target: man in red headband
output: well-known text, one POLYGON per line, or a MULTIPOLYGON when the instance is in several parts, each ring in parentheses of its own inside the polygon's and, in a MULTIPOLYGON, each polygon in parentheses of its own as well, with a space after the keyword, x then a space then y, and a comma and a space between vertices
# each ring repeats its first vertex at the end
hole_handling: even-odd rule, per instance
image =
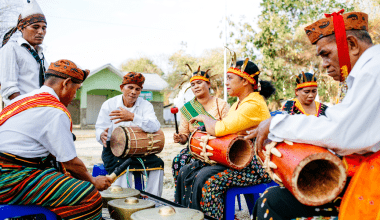
MULTIPOLYGON (((116 127, 121 126, 129 127, 134 126, 140 127, 143 131, 151 133, 157 132, 160 128, 160 124, 155 114, 153 106, 150 102, 139 97, 144 84, 145 78, 142 73, 129 72, 124 77, 120 89, 122 94, 112 98, 104 102, 99 113, 95 127, 96 129, 96 138, 98 142, 104 146, 102 154, 102 158, 105 168, 108 173, 112 173, 115 168, 121 165, 124 160, 113 155, 109 147, 111 134, 116 127)), ((122 187, 127 188, 133 185, 132 178, 132 172, 136 171, 141 172, 146 170, 148 175, 147 185, 145 190, 150 193, 158 196, 162 196, 163 182, 163 173, 164 163, 162 159, 155 155, 151 154, 146 156, 140 160, 134 157, 132 163, 129 167, 130 172, 119 177, 113 184, 118 185, 122 187)))
POLYGON ((342 81, 346 80, 348 91, 342 102, 327 109, 325 117, 317 117, 301 115, 278 115, 262 122, 257 129, 253 130, 247 139, 256 138, 258 150, 262 149, 264 141, 268 138, 273 141, 278 142, 285 140, 310 144, 327 148, 343 156, 348 169, 348 173, 352 178, 345 193, 341 204, 339 198, 321 207, 314 207, 302 205, 287 189, 278 187, 269 189, 256 203, 254 215, 258 219, 293 219, 299 217, 326 216, 337 215, 339 210, 339 219, 375 219, 380 208, 379 192, 377 184, 380 180, 379 172, 380 168, 380 136, 374 132, 380 130, 380 115, 378 111, 380 104, 379 94, 380 90, 380 45, 374 46, 368 32, 368 15, 360 12, 351 12, 342 15, 343 11, 329 15, 305 28, 306 33, 312 44, 316 45, 317 55, 321 56, 323 61, 323 67, 327 69, 328 74, 336 80, 342 81))
POLYGON ((80 69, 72 62, 68 60, 60 60, 51 64, 46 73, 46 81, 41 88, 15 98, 0 114, 0 204, 37 205, 45 206, 63 219, 101 219, 102 200, 98 190, 107 189, 111 184, 111 180, 107 177, 92 177, 81 160, 77 156, 72 134, 72 123, 70 114, 66 108, 75 96, 77 91, 89 73, 89 71, 80 69))
POLYGON ((18 20, 17 26, 8 31, 3 38, 0 49, 0 73, 1 95, 6 105, 8 105, 12 99, 21 94, 25 94, 41 87, 44 82, 44 73, 46 69, 46 65, 42 44, 46 33, 47 23, 44 15, 36 0, 28 0, 18 20), (15 39, 11 38, 14 33, 19 31, 22 33, 22 36, 15 39))

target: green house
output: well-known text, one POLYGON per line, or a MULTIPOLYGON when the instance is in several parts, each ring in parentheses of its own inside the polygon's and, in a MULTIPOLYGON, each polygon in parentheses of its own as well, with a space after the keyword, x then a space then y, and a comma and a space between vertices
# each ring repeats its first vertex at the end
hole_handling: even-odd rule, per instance
MULTIPOLYGON (((122 94, 120 90, 120 86, 123 76, 127 73, 119 70, 110 64, 107 64, 90 72, 90 74, 78 91, 76 97, 68 107, 68 109, 71 113, 74 125, 79 125, 83 128, 95 125, 101 105, 107 100, 115 96, 122 94)), ((161 124, 164 124, 163 111, 163 106, 164 98, 162 90, 168 86, 168 83, 157 74, 142 73, 146 79, 140 96, 149 101, 153 104, 156 115, 161 124)))

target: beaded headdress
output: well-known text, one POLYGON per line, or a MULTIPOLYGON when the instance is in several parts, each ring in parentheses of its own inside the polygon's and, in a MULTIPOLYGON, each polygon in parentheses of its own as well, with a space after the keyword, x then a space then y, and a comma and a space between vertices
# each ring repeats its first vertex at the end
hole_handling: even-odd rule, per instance
POLYGON ((316 74, 312 76, 311 80, 309 81, 306 76, 304 72, 302 72, 302 79, 297 75, 295 75, 297 79, 298 79, 300 83, 297 83, 297 86, 295 90, 296 90, 307 87, 318 87, 317 81, 316 74))
POLYGON ((254 78, 255 76, 260 74, 260 71, 257 71, 257 72, 253 74, 247 74, 249 73, 245 72, 245 69, 248 63, 249 59, 250 58, 246 58, 243 64, 240 68, 240 69, 236 67, 236 63, 237 61, 235 52, 230 50, 226 47, 230 52, 231 56, 231 61, 230 68, 228 68, 227 73, 232 73, 241 77, 245 79, 250 83, 254 85, 257 85, 257 83, 255 79, 254 78))

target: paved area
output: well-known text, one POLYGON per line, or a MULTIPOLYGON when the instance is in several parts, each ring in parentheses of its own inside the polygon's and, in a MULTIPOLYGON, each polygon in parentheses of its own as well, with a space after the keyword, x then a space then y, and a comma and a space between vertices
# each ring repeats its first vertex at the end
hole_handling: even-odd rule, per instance
MULTIPOLYGON (((76 135, 77 139, 75 143, 76 148, 78 157, 83 161, 90 172, 92 172, 92 166, 98 163, 102 163, 101 156, 102 149, 102 145, 97 142, 95 136, 95 129, 90 129, 86 130, 74 129, 73 132, 76 135)), ((174 184, 171 167, 173 158, 184 148, 184 146, 173 142, 173 133, 175 132, 175 128, 161 128, 165 135, 165 146, 162 152, 158 154, 163 160, 165 165, 164 172, 164 181, 163 198, 172 201, 174 200, 174 184)), ((241 196, 242 201, 243 211, 238 211, 237 201, 235 206, 236 213, 236 217, 241 220, 250 219, 246 205, 243 196, 241 196)))

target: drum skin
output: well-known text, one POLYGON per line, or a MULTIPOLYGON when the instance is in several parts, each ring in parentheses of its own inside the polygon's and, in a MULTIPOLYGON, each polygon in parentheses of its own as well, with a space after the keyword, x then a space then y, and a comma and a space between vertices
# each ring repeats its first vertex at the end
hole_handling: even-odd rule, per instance
POLYGON ((113 130, 110 141, 110 147, 113 154, 117 157, 123 158, 128 157, 143 157, 152 154, 158 154, 163 150, 165 142, 165 137, 162 129, 154 133, 148 133, 144 131, 138 127, 131 127, 119 126, 113 130))
MULTIPOLYGON (((210 136, 214 139, 210 139, 207 143, 213 150, 207 149, 207 153, 212 153, 213 155, 208 157, 209 159, 218 163, 219 164, 229 167, 233 169, 240 170, 244 168, 249 165, 253 158, 254 154, 254 149, 250 140, 246 140, 241 136, 232 134, 217 138, 210 136)), ((208 135, 206 132, 198 131, 194 131, 190 137, 190 149, 193 156, 207 163, 209 163, 202 154, 203 146, 201 146, 201 139, 208 135)))
MULTIPOLYGON (((278 168, 270 169, 282 180, 282 184, 303 204, 310 206, 319 206, 328 203, 337 197, 342 191, 345 185, 347 175, 345 167, 341 159, 326 149, 318 146, 300 143, 293 143, 292 146, 283 142, 277 144, 275 148, 281 153, 281 157, 278 157, 272 154, 270 156, 270 161, 274 163, 278 168)), ((258 152, 258 155, 263 162, 265 160, 265 156, 263 152, 258 152)), ((266 167, 267 173, 269 169, 266 167)))

